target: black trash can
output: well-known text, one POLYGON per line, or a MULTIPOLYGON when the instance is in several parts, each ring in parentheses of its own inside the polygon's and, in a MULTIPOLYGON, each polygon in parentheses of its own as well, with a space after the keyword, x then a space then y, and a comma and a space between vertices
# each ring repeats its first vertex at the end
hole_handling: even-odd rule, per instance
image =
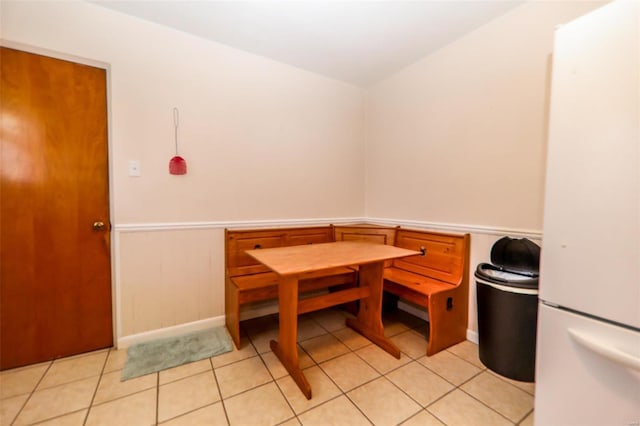
POLYGON ((494 244, 491 251, 491 264, 483 263, 478 265, 475 273, 476 281, 478 321, 479 353, 480 360, 489 369, 501 375, 518 381, 533 382, 535 375, 535 358, 538 300, 538 283, 540 252, 540 247, 528 239, 512 239, 506 236, 494 244))

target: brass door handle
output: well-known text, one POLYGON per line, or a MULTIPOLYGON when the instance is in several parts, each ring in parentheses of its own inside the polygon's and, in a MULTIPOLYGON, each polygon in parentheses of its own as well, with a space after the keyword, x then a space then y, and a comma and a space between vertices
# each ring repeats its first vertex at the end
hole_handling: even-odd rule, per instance
POLYGON ((97 221, 92 224, 92 229, 95 231, 101 231, 105 229, 105 225, 104 222, 100 221, 97 221))

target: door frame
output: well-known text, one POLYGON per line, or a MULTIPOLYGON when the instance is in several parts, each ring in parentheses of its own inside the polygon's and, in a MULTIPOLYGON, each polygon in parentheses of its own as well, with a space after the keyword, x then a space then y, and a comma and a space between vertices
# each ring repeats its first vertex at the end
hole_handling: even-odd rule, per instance
POLYGON ((121 334, 118 312, 120 300, 120 295, 118 283, 119 269, 117 263, 119 247, 119 243, 115 233, 115 226, 113 225, 114 211, 113 198, 114 180, 112 132, 111 89, 111 67, 109 63, 86 58, 8 40, 0 38, 0 46, 39 55, 72 62, 97 68, 104 69, 106 74, 106 84, 107 135, 108 187, 108 197, 110 224, 110 256, 112 321, 113 347, 117 347, 118 338, 121 334))

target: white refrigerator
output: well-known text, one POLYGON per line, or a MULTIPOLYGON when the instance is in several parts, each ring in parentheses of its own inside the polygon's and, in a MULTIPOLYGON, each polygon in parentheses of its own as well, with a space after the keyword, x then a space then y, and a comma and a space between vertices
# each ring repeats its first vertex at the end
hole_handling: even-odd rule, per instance
POLYGON ((640 64, 640 0, 617 0, 556 29, 552 73, 542 253, 541 258, 534 423, 540 426, 571 425, 599 425, 640 426, 640 64))

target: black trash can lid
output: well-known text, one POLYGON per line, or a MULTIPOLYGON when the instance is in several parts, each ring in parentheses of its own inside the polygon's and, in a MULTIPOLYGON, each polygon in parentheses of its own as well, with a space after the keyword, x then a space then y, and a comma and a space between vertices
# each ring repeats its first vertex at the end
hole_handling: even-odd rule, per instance
POLYGON ((508 237, 504 237, 495 242, 491 250, 491 262, 506 272, 513 272, 537 277, 539 273, 540 253, 540 247, 536 244, 526 238, 519 239, 515 239, 508 237))
POLYGON ((524 289, 538 289, 539 285, 538 273, 508 271, 501 267, 487 263, 479 263, 475 272, 475 277, 478 279, 493 283, 499 284, 503 286, 524 289))

